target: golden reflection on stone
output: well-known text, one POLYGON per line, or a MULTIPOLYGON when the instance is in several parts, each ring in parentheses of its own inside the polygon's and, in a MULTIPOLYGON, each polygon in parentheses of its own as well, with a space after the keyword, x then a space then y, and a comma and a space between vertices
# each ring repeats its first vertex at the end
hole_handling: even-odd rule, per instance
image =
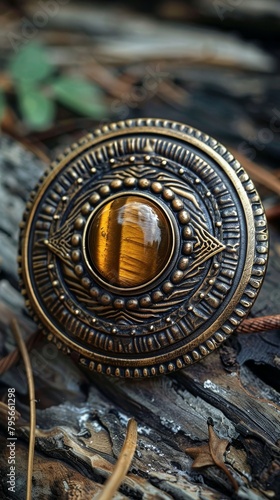
POLYGON ((130 288, 140 286, 154 279, 165 267, 169 259, 172 248, 172 233, 169 220, 158 204, 144 197, 133 195, 125 195, 113 199, 103 206, 94 216, 89 226, 86 240, 88 256, 94 269, 108 284, 124 288, 130 288))

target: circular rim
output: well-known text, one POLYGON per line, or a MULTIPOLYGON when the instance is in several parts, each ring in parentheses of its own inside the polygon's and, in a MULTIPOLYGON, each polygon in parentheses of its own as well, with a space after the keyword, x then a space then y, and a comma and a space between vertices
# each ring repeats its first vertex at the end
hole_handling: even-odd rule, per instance
POLYGON ((94 369, 119 376, 147 376, 172 371, 197 361, 214 349, 231 334, 248 312, 256 297, 265 273, 267 248, 267 236, 264 212, 255 189, 248 176, 229 152, 214 139, 192 128, 182 124, 165 120, 151 119, 137 119, 104 126, 102 130, 95 131, 95 135, 91 134, 82 140, 80 145, 73 145, 73 150, 68 150, 53 163, 38 188, 37 197, 32 196, 32 203, 28 203, 21 235, 22 249, 21 267, 20 274, 24 283, 23 293, 27 295, 28 302, 39 323, 54 335, 53 339, 56 344, 61 343, 68 349, 79 352, 81 362, 94 369), (169 353, 160 355, 139 358, 109 357, 92 351, 68 338, 62 331, 58 331, 42 310, 32 286, 28 258, 29 254, 28 245, 33 219, 44 192, 61 170, 77 156, 84 151, 96 146, 102 142, 125 135, 140 134, 166 136, 167 139, 179 139, 185 143, 193 146, 216 162, 228 178, 238 194, 246 222, 247 232, 247 245, 242 278, 239 282, 230 304, 206 330, 190 343, 173 350, 171 359, 169 353), (255 272, 253 267, 258 260, 263 263, 259 265, 259 269, 255 272), (249 306, 246 311, 246 300, 249 296, 249 306), (126 375, 127 369, 131 375, 126 375))

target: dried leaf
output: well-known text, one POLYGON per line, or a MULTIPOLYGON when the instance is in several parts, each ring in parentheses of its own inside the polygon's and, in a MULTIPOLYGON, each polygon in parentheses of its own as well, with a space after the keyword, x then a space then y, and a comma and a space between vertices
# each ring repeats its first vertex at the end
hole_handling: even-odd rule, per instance
POLYGON ((208 425, 209 439, 209 447, 212 458, 215 464, 220 466, 221 463, 224 464, 224 454, 228 445, 229 445, 229 441, 228 441, 224 439, 220 439, 215 432, 211 424, 208 425))
POLYGON ((214 462, 210 452, 209 445, 207 444, 208 445, 203 445, 199 447, 189 448, 185 450, 187 454, 194 458, 194 461, 192 465, 192 468, 198 468, 213 465, 215 465, 215 462, 214 462))
POLYGON ((226 466, 224 462, 224 456, 226 449, 230 442, 224 439, 220 439, 215 432, 213 428, 212 420, 210 418, 208 422, 209 443, 198 447, 188 448, 184 451, 194 459, 194 461, 191 468, 198 468, 216 465, 225 473, 231 482, 236 492, 238 488, 237 483, 226 466))

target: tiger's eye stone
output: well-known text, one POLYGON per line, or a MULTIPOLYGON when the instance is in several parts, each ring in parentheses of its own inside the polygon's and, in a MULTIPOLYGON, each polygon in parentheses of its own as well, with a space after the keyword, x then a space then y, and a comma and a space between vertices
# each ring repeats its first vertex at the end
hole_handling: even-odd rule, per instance
POLYGON ((123 288, 138 287, 153 280, 165 267, 170 258, 172 250, 172 232, 169 220, 161 207, 156 203, 145 197, 133 195, 125 195, 113 199, 99 209, 89 224, 86 241, 89 260, 94 269, 101 278, 111 285, 123 288))

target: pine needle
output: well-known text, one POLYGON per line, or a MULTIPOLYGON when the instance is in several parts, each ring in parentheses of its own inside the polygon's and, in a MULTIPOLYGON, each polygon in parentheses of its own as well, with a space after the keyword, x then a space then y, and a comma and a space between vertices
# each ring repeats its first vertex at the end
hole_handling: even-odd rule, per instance
POLYGON ((33 374, 29 356, 28 351, 24 342, 22 338, 17 320, 13 319, 11 323, 11 327, 23 359, 24 364, 28 383, 30 406, 30 428, 29 445, 28 460, 27 479, 26 496, 26 500, 32 500, 32 475, 33 471, 34 451, 35 440, 36 422, 35 392, 33 374))
POLYGON ((97 498, 99 500, 111 500, 118 489, 121 483, 125 477, 129 468, 135 452, 137 441, 137 424, 134 419, 130 419, 128 423, 126 435, 125 440, 118 459, 113 472, 110 478, 106 482, 102 491, 97 498))

